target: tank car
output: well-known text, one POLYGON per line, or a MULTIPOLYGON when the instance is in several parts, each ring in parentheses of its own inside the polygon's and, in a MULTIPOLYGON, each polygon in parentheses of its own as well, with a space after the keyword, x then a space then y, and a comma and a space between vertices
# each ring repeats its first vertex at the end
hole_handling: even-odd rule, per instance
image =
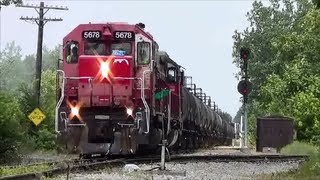
POLYGON ((165 52, 159 50, 159 46, 150 33, 146 31, 143 23, 136 24, 120 23, 104 23, 96 24, 91 23, 87 24, 80 24, 63 38, 63 57, 59 64, 57 78, 58 88, 55 122, 58 142, 64 145, 68 152, 78 153, 82 155, 100 154, 123 155, 142 153, 152 153, 157 150, 163 139, 167 139, 167 145, 171 150, 182 149, 193 149, 210 145, 229 144, 234 135, 232 125, 221 118, 215 107, 211 105, 211 98, 198 90, 193 83, 187 85, 183 69, 165 52))

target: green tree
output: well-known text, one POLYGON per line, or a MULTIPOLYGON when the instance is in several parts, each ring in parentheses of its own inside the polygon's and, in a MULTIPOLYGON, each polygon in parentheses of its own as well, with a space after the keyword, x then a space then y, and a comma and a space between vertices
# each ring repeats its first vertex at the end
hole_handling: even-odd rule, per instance
MULTIPOLYGON (((239 51, 242 46, 245 46, 251 49, 252 57, 249 61, 249 75, 253 84, 253 90, 250 96, 254 99, 258 94, 257 92, 269 74, 275 73, 278 74, 282 73, 282 62, 276 59, 277 54, 272 47, 271 42, 279 37, 283 34, 293 31, 296 27, 297 20, 304 16, 312 7, 312 4, 307 1, 301 0, 302 1, 285 0, 282 2, 279 0, 270 0, 270 5, 266 6, 260 1, 254 1, 252 10, 247 13, 247 19, 250 23, 250 27, 247 28, 242 32, 235 31, 233 37, 234 41, 233 52, 234 62, 237 67, 240 67, 241 63, 239 56, 239 51)), ((241 73, 240 71, 236 74, 239 76, 241 73)))
POLYGON ((12 153, 17 158, 21 143, 24 151, 28 151, 33 148, 40 149, 55 149, 55 138, 54 125, 56 98, 56 71, 57 63, 61 53, 61 46, 57 46, 53 49, 44 48, 43 53, 43 66, 42 73, 40 109, 42 109, 46 116, 45 120, 36 126, 29 120, 28 115, 35 109, 36 105, 34 97, 34 89, 33 85, 35 73, 35 64, 36 60, 34 54, 23 57, 21 53, 21 48, 14 41, 7 44, 1 53, 0 66, 0 92, 4 94, 0 94, 0 106, 1 110, 0 115, 0 132, 2 145, 0 145, 0 158, 7 156, 7 153, 12 153), (16 129, 12 129, 12 133, 9 137, 9 130, 12 126, 16 126, 16 129), (19 132, 24 133, 23 139, 19 132), (12 102, 7 105, 3 107, 7 102, 12 102), (13 115, 14 112, 18 113, 19 115, 13 115), (14 120, 9 120, 11 115, 14 120), (24 129, 21 132, 19 128, 24 129), (12 106, 12 109, 7 107, 12 106), (4 122, 10 122, 5 124, 4 122), (12 145, 8 142, 12 142, 12 145))
POLYGON ((277 39, 272 42, 275 50, 277 50, 277 58, 284 63, 283 67, 284 71, 282 74, 273 74, 268 77, 266 83, 261 87, 260 96, 261 108, 269 110, 269 112, 276 112, 289 115, 295 118, 298 130, 298 139, 303 140, 310 140, 314 142, 319 141, 320 134, 319 129, 320 118, 319 114, 320 100, 320 67, 319 63, 320 57, 320 39, 319 31, 320 23, 320 10, 310 10, 304 17, 300 19, 296 32, 283 34, 281 38, 277 39))
POLYGON ((38 142, 39 146, 45 149, 51 149, 55 147, 55 133, 54 129, 55 125, 55 117, 56 95, 56 72, 53 70, 47 69, 49 70, 44 71, 43 74, 42 78, 41 101, 41 106, 43 110, 46 115, 46 118, 41 126, 41 128, 39 132, 39 138, 38 142))
POLYGON ((237 56, 239 50, 241 46, 245 46, 250 47, 253 55, 249 62, 249 75, 254 85, 252 94, 249 97, 249 134, 254 141, 255 121, 257 117, 272 115, 284 115, 294 118, 298 129, 298 139, 315 142, 319 140, 319 101, 320 95, 319 91, 320 67, 320 11, 314 8, 313 4, 308 1, 274 0, 270 0, 270 6, 263 5, 262 2, 254 2, 252 10, 247 15, 249 22, 252 24, 243 33, 236 32, 234 36, 234 63, 239 67, 241 63, 237 56))
POLYGON ((0 89, 3 90, 9 90, 11 91, 17 89, 18 85, 21 81, 20 81, 22 77, 20 73, 23 68, 21 61, 22 56, 21 53, 21 47, 16 45, 14 41, 12 42, 7 44, 4 49, 1 53, 2 57, 0 60, 0 89))
POLYGON ((320 0, 312 0, 312 1, 316 6, 317 10, 318 9, 320 8, 320 0))
POLYGON ((19 150, 23 141, 24 130, 21 126, 20 123, 23 118, 23 114, 20 110, 16 98, 11 94, 1 91, 0 92, 0 110, 1 108, 0 115, 0 163, 5 163, 18 160, 19 156, 18 155, 19 150))
POLYGON ((59 46, 53 47, 55 48, 51 50, 46 47, 43 48, 43 71, 50 69, 51 70, 57 70, 58 60, 61 59, 62 50, 62 46, 58 45, 59 46))
MULTIPOLYGON (((55 143, 54 120, 55 116, 56 96, 56 71, 48 69, 42 73, 41 91, 40 106, 41 109, 46 116, 46 118, 36 127, 30 120, 26 120, 27 124, 25 122, 23 127, 27 127, 29 135, 36 141, 36 145, 38 149, 51 149, 55 147, 55 143)), ((22 111, 26 116, 33 111, 36 106, 36 103, 33 97, 33 88, 32 83, 30 84, 23 83, 20 87, 20 92, 19 99, 20 107, 22 111)))
POLYGON ((221 112, 220 116, 221 116, 222 119, 228 122, 231 122, 232 121, 232 117, 229 113, 225 112, 221 112))

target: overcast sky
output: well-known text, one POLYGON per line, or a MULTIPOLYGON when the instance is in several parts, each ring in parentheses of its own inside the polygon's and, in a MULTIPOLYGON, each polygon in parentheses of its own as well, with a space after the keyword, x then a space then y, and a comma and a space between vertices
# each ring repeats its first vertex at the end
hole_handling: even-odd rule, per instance
MULTIPOLYGON (((194 82, 213 98, 218 105, 220 109, 229 113, 234 117, 236 113, 241 105, 239 101, 240 95, 237 91, 237 85, 238 81, 234 76, 237 70, 234 64, 232 64, 232 51, 233 41, 232 36, 235 30, 241 31, 249 25, 246 19, 245 15, 251 8, 253 1, 248 0, 238 1, 217 1, 213 0, 209 1, 59 1, 57 0, 53 1, 44 1, 46 5, 68 6, 69 10, 65 11, 50 10, 46 15, 46 17, 64 18, 62 22, 50 22, 45 25, 44 36, 44 45, 50 48, 62 43, 63 37, 79 24, 91 22, 123 22, 134 23, 143 22, 146 26, 146 30, 150 32, 158 43, 161 49, 166 51, 176 62, 186 68, 186 75, 193 76, 194 82)), ((19 20, 20 16, 37 16, 36 10, 27 8, 17 8, 13 6, 3 7, 1 13, 1 48, 2 50, 7 42, 15 41, 22 49, 23 55, 36 53, 37 35, 37 24, 19 20)), ((39 4, 41 1, 28 1, 23 2, 31 4, 39 4)))

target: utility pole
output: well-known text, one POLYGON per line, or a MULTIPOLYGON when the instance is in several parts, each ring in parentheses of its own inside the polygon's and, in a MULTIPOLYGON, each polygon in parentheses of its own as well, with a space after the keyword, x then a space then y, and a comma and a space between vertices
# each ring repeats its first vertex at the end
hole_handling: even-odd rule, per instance
POLYGON ((43 36, 43 32, 44 26, 47 22, 52 21, 62 21, 62 19, 60 18, 45 18, 44 15, 50 10, 68 10, 68 8, 66 7, 61 7, 55 6, 57 7, 50 6, 46 6, 45 7, 44 2, 40 2, 40 6, 34 5, 27 5, 29 4, 23 5, 16 5, 16 7, 31 8, 35 9, 40 17, 35 18, 26 16, 27 17, 21 17, 20 20, 31 21, 33 21, 37 23, 38 27, 38 39, 37 46, 36 67, 36 71, 35 92, 35 97, 38 108, 40 105, 40 95, 41 81, 42 61, 42 54, 43 36))

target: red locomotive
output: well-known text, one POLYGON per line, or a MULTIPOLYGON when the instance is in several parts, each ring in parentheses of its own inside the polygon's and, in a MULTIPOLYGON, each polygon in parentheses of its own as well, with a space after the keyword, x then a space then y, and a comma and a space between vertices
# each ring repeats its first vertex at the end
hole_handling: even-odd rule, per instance
POLYGON ((156 150, 164 139, 168 140, 167 148, 176 149, 193 149, 207 145, 230 144, 234 135, 233 124, 223 120, 211 105, 211 98, 204 93, 191 82, 186 82, 192 77, 186 77, 181 67, 169 57, 166 52, 159 51, 159 47, 152 35, 145 30, 145 25, 141 23, 133 25, 124 23, 88 24, 79 25, 63 38, 63 59, 59 67, 57 79, 60 87, 57 99, 55 126, 59 141, 67 146, 68 151, 83 154, 106 154, 119 155, 134 154, 147 151, 151 153, 156 150))

